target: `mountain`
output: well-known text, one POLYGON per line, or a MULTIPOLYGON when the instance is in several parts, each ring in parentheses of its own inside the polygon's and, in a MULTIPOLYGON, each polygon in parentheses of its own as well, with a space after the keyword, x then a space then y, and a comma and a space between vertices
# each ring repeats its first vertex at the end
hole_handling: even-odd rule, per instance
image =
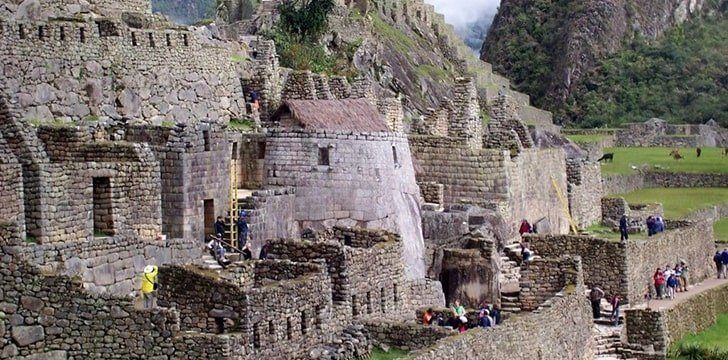
POLYGON ((152 9, 154 13, 160 13, 165 15, 175 22, 182 24, 193 24, 205 20, 213 19, 215 16, 215 12, 217 5, 215 0, 152 0, 152 9))
POLYGON ((712 75, 726 75, 726 42, 721 43, 708 62, 715 65, 705 71, 699 68, 696 75, 679 68, 679 64, 691 62, 689 52, 701 48, 707 52, 716 39, 708 39, 713 35, 702 36, 703 42, 697 45, 689 41, 675 42, 673 34, 689 32, 702 32, 702 25, 721 29, 728 0, 714 0, 636 1, 632 0, 503 0, 481 51, 481 59, 493 63, 494 70, 511 78, 516 89, 529 94, 536 105, 553 111, 557 121, 578 125, 612 124, 630 120, 642 120, 647 113, 665 116, 674 120, 699 122, 709 117, 725 119, 728 109, 720 108, 713 114, 680 118, 685 115, 670 109, 661 109, 660 101, 685 102, 697 108, 705 90, 710 91, 710 98, 724 94, 725 86, 720 79, 709 87, 696 79, 679 78, 688 75, 702 78, 712 75), (653 94, 643 94, 639 100, 623 92, 650 91, 657 88, 669 99, 647 99, 653 94), (630 109, 623 113, 619 110, 611 111, 619 118, 596 118, 595 113, 626 107, 624 101, 630 109), (652 79, 646 74, 641 61, 651 62, 656 77, 652 79), (689 57, 682 63, 672 58, 671 51, 689 57), (638 72, 642 71, 642 75, 630 76, 628 68, 638 72), (680 94, 692 94, 681 98, 680 94))

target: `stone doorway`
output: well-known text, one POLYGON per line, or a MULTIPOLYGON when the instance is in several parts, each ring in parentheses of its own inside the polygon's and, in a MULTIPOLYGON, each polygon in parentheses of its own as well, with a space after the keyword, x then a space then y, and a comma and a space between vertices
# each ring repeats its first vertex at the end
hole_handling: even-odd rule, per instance
POLYGON ((204 230, 203 239, 205 239, 208 234, 214 234, 215 212, 214 199, 207 199, 203 201, 204 213, 204 230))

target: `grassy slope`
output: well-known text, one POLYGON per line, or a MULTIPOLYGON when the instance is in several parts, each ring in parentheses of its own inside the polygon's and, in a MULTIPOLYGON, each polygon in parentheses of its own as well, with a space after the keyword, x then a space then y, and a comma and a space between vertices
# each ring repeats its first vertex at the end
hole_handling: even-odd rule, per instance
POLYGON ((680 149, 680 153, 686 158, 682 160, 675 160, 668 154, 673 150, 666 148, 609 148, 604 150, 605 153, 615 153, 614 162, 602 164, 602 170, 603 174, 629 174, 635 172, 630 166, 639 166, 646 164, 653 166, 657 165, 666 170, 677 172, 708 173, 728 173, 728 157, 722 157, 722 149, 714 148, 704 148, 700 158, 696 157, 695 149, 689 148, 680 149))
POLYGON ((373 348, 371 356, 371 360, 391 360, 403 358, 407 355, 407 352, 399 349, 393 348, 388 351, 390 352, 385 352, 380 348, 373 348))
POLYGON ((728 203, 728 188, 654 188, 650 189, 642 189, 631 193, 616 195, 623 197, 630 203, 662 203, 665 212, 664 217, 670 219, 675 219, 683 217, 695 211, 712 205, 728 203))
POLYGON ((677 347, 683 344, 689 344, 693 343, 698 344, 707 348, 718 348, 724 351, 728 351, 728 314, 723 314, 718 317, 717 323, 710 328, 698 334, 686 336, 675 343, 672 347, 677 347))
POLYGON ((726 243, 728 243, 728 219, 724 219, 719 221, 714 224, 714 228, 715 238, 717 242, 726 243))
POLYGON ((591 143, 595 143, 600 142, 609 138, 611 137, 608 135, 567 135, 566 137, 576 143, 582 143, 586 144, 591 143))

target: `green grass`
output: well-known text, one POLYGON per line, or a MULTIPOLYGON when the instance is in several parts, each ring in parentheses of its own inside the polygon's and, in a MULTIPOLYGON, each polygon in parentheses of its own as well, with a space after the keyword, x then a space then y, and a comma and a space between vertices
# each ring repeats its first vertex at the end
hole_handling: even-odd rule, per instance
MULTIPOLYGON (((616 242, 620 241, 620 234, 618 231, 614 231, 610 228, 601 224, 597 224, 590 226, 586 229, 589 234, 597 238, 611 241, 616 242)), ((644 232, 640 233, 634 234, 629 234, 629 240, 642 240, 647 239, 647 234, 644 232)))
POLYGON ((372 350, 371 360, 391 360, 403 358, 407 355, 407 352, 399 349, 393 348, 390 349, 389 352, 385 352, 380 348, 377 347, 372 350))
POLYGON ((626 194, 614 195, 624 197, 630 204, 649 203, 663 203, 664 217, 670 219, 679 219, 695 211, 714 205, 723 204, 728 203, 728 188, 652 188, 648 189, 643 189, 626 194))
POLYGON ((695 344, 702 348, 712 349, 716 348, 722 351, 728 351, 728 313, 720 315, 719 316, 716 323, 708 329, 698 334, 692 334, 685 337, 674 343, 671 347, 672 349, 676 349, 683 345, 695 344))
POLYGON ((606 148, 603 153, 614 153, 614 162, 602 162, 602 174, 630 174, 635 172, 632 166, 640 167, 646 164, 652 169, 660 168, 666 171, 677 172, 702 173, 728 173, 728 158, 722 156, 722 149, 714 148, 704 148, 700 158, 696 158, 696 152, 694 148, 684 148, 680 149, 680 154, 685 158, 681 160, 675 160, 669 155, 672 149, 668 148, 606 148))
POLYGON ((231 119, 229 123, 229 127, 234 130, 236 130, 244 132, 248 132, 252 131, 255 127, 255 123, 251 120, 247 119, 231 119))
POLYGON ((567 135, 566 137, 576 143, 584 143, 582 144, 597 143, 606 140, 612 136, 606 135, 592 134, 594 135, 567 135))
POLYGON ((373 16, 373 25, 376 32, 378 34, 392 42, 397 50, 404 54, 408 54, 416 45, 415 41, 403 31, 394 27, 386 22, 378 16, 373 16))
POLYGON ((446 70, 440 67, 427 64, 416 66, 415 70, 416 74, 420 77, 430 78, 442 81, 449 81, 455 76, 446 70))
POLYGON ((728 218, 717 221, 714 224, 714 231, 716 242, 728 243, 728 218))

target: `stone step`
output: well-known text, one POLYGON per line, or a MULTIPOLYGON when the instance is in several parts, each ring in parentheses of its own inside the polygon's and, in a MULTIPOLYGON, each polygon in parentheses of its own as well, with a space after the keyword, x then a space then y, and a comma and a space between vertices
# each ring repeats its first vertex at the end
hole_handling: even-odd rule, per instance
POLYGON ((501 312, 514 313, 519 313, 523 310, 521 308, 515 307, 502 307, 501 310, 501 312))
POLYGON ((507 302, 517 303, 518 301, 518 296, 501 296, 501 301, 502 303, 507 302))

